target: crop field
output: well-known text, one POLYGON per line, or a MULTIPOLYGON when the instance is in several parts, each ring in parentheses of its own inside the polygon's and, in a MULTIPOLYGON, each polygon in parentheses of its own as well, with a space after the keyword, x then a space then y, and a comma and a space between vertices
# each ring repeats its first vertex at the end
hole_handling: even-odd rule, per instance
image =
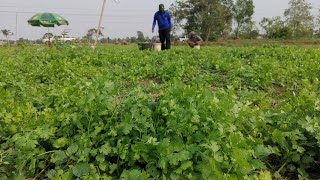
POLYGON ((45 48, 23 46, 22 47, 0 47, 0 179, 138 179, 208 180, 233 179, 320 179, 320 49, 316 47, 306 47, 271 45, 258 47, 205 47, 200 50, 179 47, 163 52, 138 51, 134 46, 123 47, 115 46, 99 47, 95 50, 85 47, 45 48))

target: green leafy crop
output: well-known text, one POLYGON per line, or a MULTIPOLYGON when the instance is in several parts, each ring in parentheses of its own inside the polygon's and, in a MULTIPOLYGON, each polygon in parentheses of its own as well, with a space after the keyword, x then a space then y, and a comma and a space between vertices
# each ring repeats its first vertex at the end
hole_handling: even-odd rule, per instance
POLYGON ((77 47, 62 49, 47 48, 41 49, 26 46, 0 48, 0 179, 14 178, 19 179, 140 179, 260 179, 264 180, 288 178, 296 179, 300 178, 311 179, 319 177, 320 161, 320 51, 315 48, 291 47, 206 47, 198 51, 181 47, 165 52, 139 51, 132 47, 100 47, 94 50, 84 47, 77 47))

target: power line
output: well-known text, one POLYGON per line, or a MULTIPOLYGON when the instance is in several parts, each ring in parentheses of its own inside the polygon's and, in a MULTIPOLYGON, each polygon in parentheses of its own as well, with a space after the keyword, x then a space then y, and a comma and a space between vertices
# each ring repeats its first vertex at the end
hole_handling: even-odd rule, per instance
MULTIPOLYGON (((149 17, 148 13, 154 13, 152 12, 145 12, 145 10, 141 10, 141 11, 143 13, 132 13, 132 16, 126 15, 117 15, 113 12, 117 12, 121 13, 120 11, 112 10, 107 10, 107 13, 112 11, 112 15, 109 14, 103 15, 109 18, 116 18, 109 20, 111 19, 104 20, 105 25, 109 24, 108 27, 111 24, 114 24, 114 26, 119 26, 129 24, 142 24, 147 22, 145 21, 146 17, 137 17, 137 15, 145 15, 149 17), (123 20, 116 20, 120 18, 126 18, 123 20)), ((2 13, 15 15, 16 37, 17 40, 18 36, 18 15, 25 16, 29 16, 25 14, 32 14, 39 13, 39 11, 32 10, 24 8, 23 10, 17 9, 8 9, 7 11, 5 8, 19 8, 21 7, 12 6, 8 6, 0 5, 0 8, 4 8, 6 10, 3 10, 0 9, 0 14, 4 14, 2 13)), ((79 17, 77 16, 88 17, 97 17, 100 15, 98 14, 86 12, 85 13, 77 12, 60 12, 59 14, 66 16, 74 16, 79 17)), ((89 23, 84 23, 83 19, 85 22, 87 18, 79 18, 76 20, 71 20, 72 19, 74 18, 70 17, 71 21, 77 22, 76 21, 84 24, 88 24, 89 23)), ((96 12, 96 9, 86 9, 66 8, 51 8, 54 9, 81 10, 89 10, 87 11, 95 10, 96 12)), ((130 9, 131 10, 127 10, 127 12, 133 12, 140 11, 140 10, 136 10, 130 9)), ((9 15, 7 19, 11 17, 11 15, 9 15)), ((151 19, 150 17, 150 23, 151 21, 152 17, 151 19)), ((122 11, 125 9, 121 9, 122 11)), ((12 19, 13 21, 13 17, 12 15, 12 19)))
MULTIPOLYGON (((55 8, 49 7, 51 8, 45 8, 48 9, 58 9, 73 10, 89 10, 87 11, 94 10, 98 10, 96 9, 91 9, 77 8, 63 8, 65 7, 59 8, 55 8)), ((43 9, 41 8, 28 7, 24 7, 12 6, 6 6, 0 5, 0 8, 21 8, 26 9, 24 8, 39 9, 43 9)))
MULTIPOLYGON (((88 14, 80 13, 59 13, 63 15, 74 16, 79 16, 94 17, 101 16, 98 14, 90 14, 86 13, 88 14)), ((32 11, 4 11, 0 10, 0 13, 17 14, 15 13, 24 14, 33 14, 38 13, 40 12, 32 11)), ((139 17, 124 15, 106 15, 104 16, 119 18, 132 18, 145 19, 145 17, 139 17)))
MULTIPOLYGON (((32 11, 6 11, 0 10, 0 13, 6 13, 10 14, 8 13, 17 14, 15 13, 24 14, 31 14, 38 13, 40 12, 32 11)), ((95 14, 83 13, 59 13, 63 15, 80 16, 99 16, 99 14, 95 14)), ((122 16, 124 15, 110 15, 106 14, 105 16, 112 17, 116 17, 133 18, 139 18, 146 19, 143 17, 127 16, 128 15, 122 16)))
MULTIPOLYGON (((49 7, 51 8, 39 8, 29 7, 25 7, 9 6, 4 6, 0 5, 0 8, 9 8, 26 9, 26 8, 33 9, 42 9, 49 10, 53 9, 60 10, 78 10, 91 11, 95 11, 99 9, 97 8, 98 9, 93 9, 77 8, 66 8, 62 7, 56 8, 49 7)), ((146 11, 149 9, 124 9, 122 8, 121 10, 129 12, 128 11, 134 12, 141 11, 146 11)), ((118 12, 119 10, 110 9, 107 10, 108 12, 113 11, 118 12)), ((152 12, 154 11, 149 11, 152 12)))

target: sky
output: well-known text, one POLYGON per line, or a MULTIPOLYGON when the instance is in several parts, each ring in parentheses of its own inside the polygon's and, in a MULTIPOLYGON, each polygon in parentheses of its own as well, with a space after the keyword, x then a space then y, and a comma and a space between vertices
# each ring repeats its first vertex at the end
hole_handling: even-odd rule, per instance
MULTIPOLYGON (((84 36, 89 28, 97 28, 103 0, 24 0, 0 0, 0 29, 9 29, 15 34, 11 39, 19 38, 38 39, 42 37, 44 33, 48 32, 48 28, 40 27, 33 27, 27 24, 27 20, 33 15, 38 12, 52 12, 60 14, 68 20, 70 24, 69 26, 62 26, 49 29, 49 31, 56 35, 60 35, 66 28, 69 32, 69 36, 78 37, 84 36)), ((113 0, 107 0, 107 5, 103 19, 102 27, 104 27, 103 34, 106 36, 113 38, 120 37, 136 36, 136 31, 142 31, 145 35, 150 36, 156 35, 151 33, 151 27, 154 13, 158 10, 158 4, 163 3, 167 9, 175 0, 122 0, 118 3, 113 0)), ((284 11, 288 6, 289 0, 254 0, 255 9, 254 20, 258 22, 264 17, 282 16, 284 11)), ((307 0, 312 6, 314 8, 313 12, 315 15, 320 7, 320 0, 307 0)), ((0 40, 5 38, 0 34, 0 40)))

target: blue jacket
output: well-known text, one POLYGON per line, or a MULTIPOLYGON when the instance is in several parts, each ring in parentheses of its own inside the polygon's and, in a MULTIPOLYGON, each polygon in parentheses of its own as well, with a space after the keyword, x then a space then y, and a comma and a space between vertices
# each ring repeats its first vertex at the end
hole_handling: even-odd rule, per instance
POLYGON ((160 13, 159 11, 155 13, 154 17, 153 26, 152 24, 152 29, 153 31, 156 25, 156 22, 158 22, 158 24, 159 30, 163 30, 168 28, 172 28, 171 18, 169 13, 170 12, 166 11, 164 13, 160 13))

